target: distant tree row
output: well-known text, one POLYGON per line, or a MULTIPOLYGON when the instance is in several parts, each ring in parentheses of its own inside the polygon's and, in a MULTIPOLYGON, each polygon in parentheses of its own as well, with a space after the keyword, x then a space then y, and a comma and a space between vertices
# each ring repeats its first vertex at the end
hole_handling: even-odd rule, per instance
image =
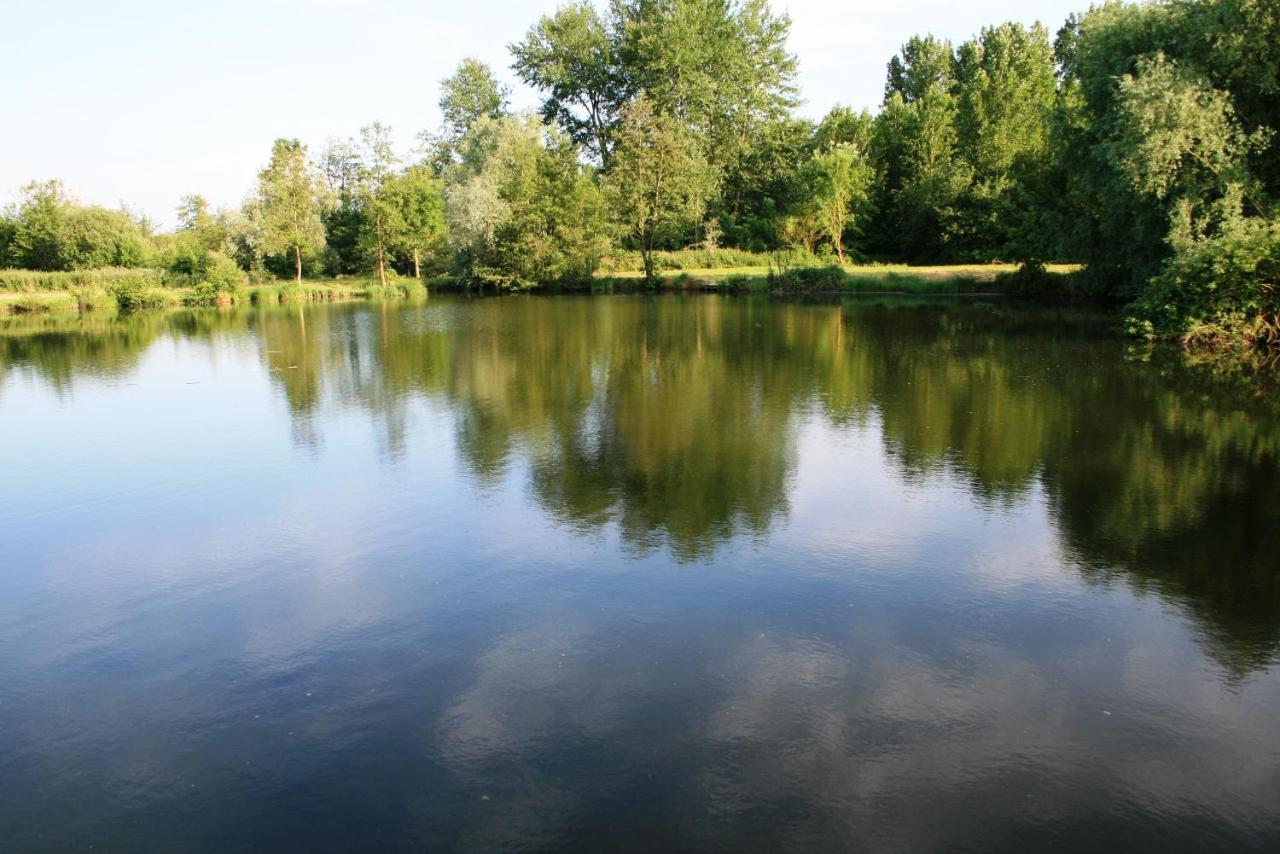
POLYGON ((374 123, 353 140, 331 141, 314 157, 296 140, 277 140, 255 192, 240 210, 212 212, 199 196, 184 199, 176 232, 158 236, 136 215, 72 204, 57 183, 33 184, 0 221, 0 264, 55 269, 101 265, 158 264, 194 272, 213 255, 283 276, 444 272, 511 285, 585 278, 615 246, 639 251, 651 276, 657 250, 720 245, 758 251, 794 246, 815 254, 924 263, 1085 261, 1093 290, 1134 300, 1141 329, 1151 334, 1280 342, 1277 279, 1280 261, 1280 145, 1280 5, 1274 0, 1182 0, 1134 5, 1109 2, 1068 20, 1055 39, 1041 25, 1000 24, 957 46, 930 36, 911 37, 891 60, 879 113, 836 107, 818 123, 795 117, 797 60, 786 48, 791 21, 761 0, 611 0, 605 9, 577 0, 538 20, 511 49, 515 74, 543 95, 537 114, 512 114, 506 90, 483 63, 469 58, 440 87, 441 126, 408 158, 393 150, 387 127, 374 123))

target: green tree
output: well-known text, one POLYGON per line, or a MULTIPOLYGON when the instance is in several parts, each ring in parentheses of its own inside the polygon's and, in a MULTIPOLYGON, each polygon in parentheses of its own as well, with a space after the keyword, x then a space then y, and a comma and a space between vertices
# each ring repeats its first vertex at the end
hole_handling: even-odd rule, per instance
POLYGON ((657 112, 648 100, 641 98, 628 105, 617 133, 612 166, 606 178, 608 192, 626 233, 642 252, 647 282, 657 279, 653 252, 663 246, 672 244, 701 220, 715 183, 714 171, 701 151, 697 138, 670 115, 657 112))
POLYGON ((1280 13, 1269 0, 1183 0, 1134 7, 1108 3, 1069 20, 1056 41, 1071 120, 1064 123, 1076 163, 1068 184, 1071 213, 1080 224, 1071 234, 1098 288, 1133 297, 1138 327, 1151 334, 1214 344, 1235 341, 1280 348, 1280 297, 1276 296, 1273 242, 1280 213, 1280 150, 1274 130, 1280 122, 1280 59, 1273 47, 1280 28, 1280 13))
POLYGON ((304 146, 297 140, 278 139, 274 144, 270 163, 259 173, 257 209, 263 231, 262 250, 269 255, 293 250, 296 279, 300 285, 302 279, 304 250, 317 250, 323 248, 324 234, 317 183, 304 146))
POLYGON ((396 179, 399 160, 391 141, 391 129, 378 121, 361 129, 358 152, 359 166, 356 196, 363 215, 363 228, 360 235, 360 244, 372 261, 381 285, 386 286, 386 266, 389 253, 401 238, 405 227, 404 212, 397 194, 396 179))
POLYGON ((71 205, 60 180, 27 183, 22 189, 22 198, 13 217, 12 235, 9 252, 15 266, 37 270, 69 270, 63 251, 67 218, 71 205))
POLYGON ((876 188, 876 207, 884 213, 870 239, 885 253, 914 261, 945 261, 954 259, 959 203, 970 181, 969 169, 957 153, 955 78, 955 57, 950 43, 929 37, 911 37, 888 65, 885 102, 875 123, 871 151, 880 178, 876 188))
MULTIPOLYGON (((958 149, 973 175, 962 209, 968 255, 985 260, 1008 255, 1022 220, 1029 215, 1027 184, 1038 180, 1039 173, 1049 165, 1050 137, 1056 94, 1056 82, 1052 47, 1044 27, 1007 23, 983 29, 978 37, 961 45, 956 64, 956 88, 958 95, 956 122, 958 149)), ((1031 253, 1043 258, 1045 250, 1031 253)))
POLYGON ((151 247, 140 229, 126 212, 91 206, 73 206, 67 211, 60 239, 60 266, 65 269, 90 269, 104 267, 142 267, 150 260, 151 247))
POLYGON ((450 237, 462 273, 469 278, 509 286, 523 286, 545 282, 583 281, 589 278, 609 246, 608 215, 602 195, 589 169, 579 162, 579 148, 566 136, 532 118, 503 117, 499 119, 484 118, 475 122, 461 145, 461 161, 450 171, 447 204, 450 237))
POLYGON ((822 233, 831 243, 841 264, 845 258, 844 235, 849 230, 859 231, 857 219, 865 213, 870 200, 870 191, 873 179, 873 170, 864 154, 854 144, 842 144, 815 155, 806 169, 814 221, 822 233))
POLYGON ((743 212, 749 180, 747 169, 753 153, 760 147, 765 128, 788 117, 798 98, 795 83, 797 60, 786 47, 791 18, 774 14, 766 0, 614 0, 612 11, 627 92, 646 97, 656 112, 671 116, 681 127, 705 140, 704 153, 720 179, 720 205, 735 218, 743 212))
POLYGON ((360 235, 365 230, 364 215, 356 195, 360 181, 360 160, 355 141, 330 139, 326 145, 320 160, 326 203, 323 216, 326 244, 326 269, 333 275, 349 275, 363 271, 367 265, 360 243, 360 235))
POLYGON ((899 53, 890 59, 888 67, 884 99, 886 103, 896 94, 907 104, 921 100, 930 94, 949 93, 953 91, 956 70, 954 50, 950 42, 929 35, 911 37, 902 47, 899 53))
POLYGON ((177 231, 189 235, 208 251, 221 251, 225 246, 228 236, 226 216, 211 211, 207 200, 202 195, 193 194, 182 197, 177 212, 177 231))
POLYGON ((423 135, 429 158, 441 170, 456 158, 461 141, 473 123, 482 117, 495 118, 507 114, 509 105, 509 89, 495 78, 489 66, 476 58, 470 57, 463 59, 453 74, 440 82, 441 93, 437 102, 443 119, 439 136, 423 135))
POLYGON ((813 133, 812 147, 816 151, 825 151, 839 145, 851 144, 865 152, 871 147, 875 122, 872 114, 866 109, 856 112, 848 107, 837 105, 825 115, 813 133))
POLYGON ((390 178, 387 188, 389 202, 398 212, 397 221, 402 225, 390 241, 395 250, 411 257, 414 278, 421 278, 421 262, 424 255, 438 254, 445 230, 443 183, 426 165, 414 165, 390 178))
POLYGON ((609 161, 612 131, 627 94, 625 74, 620 64, 617 33, 610 30, 590 1, 577 0, 540 19, 528 32, 524 40, 509 47, 515 59, 513 67, 523 82, 546 93, 540 110, 545 121, 556 123, 567 135, 607 168, 609 161))

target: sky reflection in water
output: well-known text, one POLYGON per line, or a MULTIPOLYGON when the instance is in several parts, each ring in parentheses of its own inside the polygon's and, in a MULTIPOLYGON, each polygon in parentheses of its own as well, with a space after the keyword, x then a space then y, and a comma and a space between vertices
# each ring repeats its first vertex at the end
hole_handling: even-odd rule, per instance
POLYGON ((1274 399, 1159 359, 1133 359, 1106 316, 1003 302, 787 304, 707 298, 433 298, 425 303, 0 321, 0 538, 6 545, 0 602, 0 831, 19 850, 463 848, 781 849, 1273 847, 1280 839, 1280 626, 1278 414, 1274 399))

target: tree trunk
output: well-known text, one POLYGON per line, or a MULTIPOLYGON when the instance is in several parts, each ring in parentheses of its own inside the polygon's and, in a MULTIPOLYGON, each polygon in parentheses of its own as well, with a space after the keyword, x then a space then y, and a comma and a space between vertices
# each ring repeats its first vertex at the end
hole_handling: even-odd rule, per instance
POLYGON ((655 269, 655 264, 653 256, 653 249, 646 247, 642 252, 645 276, 646 285, 652 286, 656 280, 655 269))
POLYGON ((384 251, 381 234, 378 235, 377 246, 378 270, 381 287, 386 287, 384 251))
POLYGON ((296 244, 295 245, 296 281, 300 287, 302 283, 302 264, 300 250, 300 246, 296 244))
POLYGON ((413 253, 414 275, 416 279, 421 279, 420 265, 419 260, 419 251, 415 246, 413 253))

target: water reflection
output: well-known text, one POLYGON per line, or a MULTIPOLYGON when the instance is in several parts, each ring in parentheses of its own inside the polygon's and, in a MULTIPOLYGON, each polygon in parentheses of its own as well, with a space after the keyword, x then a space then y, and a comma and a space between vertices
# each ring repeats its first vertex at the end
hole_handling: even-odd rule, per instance
POLYGON ((1172 366, 1128 361, 1106 315, 1003 303, 912 304, 907 302, 801 305, 700 298, 510 298, 467 301, 444 299, 413 305, 283 307, 272 311, 204 311, 108 318, 6 318, 0 326, 0 377, 30 371, 52 387, 67 390, 81 377, 126 377, 157 339, 248 338, 291 413, 295 442, 318 449, 324 439, 324 407, 360 411, 378 426, 383 457, 393 461, 404 451, 413 401, 424 398, 448 403, 457 451, 479 485, 500 483, 516 466, 547 515, 584 531, 615 523, 627 547, 639 553, 665 546, 681 561, 705 557, 739 533, 761 537, 787 515, 799 424, 813 415, 840 429, 873 424, 905 484, 958 476, 979 505, 1014 506, 1043 488, 1067 552, 1087 578, 1123 579, 1194 612, 1213 655, 1239 674, 1271 662, 1280 643, 1280 527, 1273 516, 1280 503, 1280 425, 1275 404, 1172 366))
POLYGON ((0 686, 0 834, 14 850, 367 849, 890 850, 1149 847, 1264 848, 1280 836, 1279 717, 1280 582, 1276 573, 1279 417, 1274 399, 1156 357, 1132 361, 1107 314, 997 302, 796 304, 708 298, 531 298, 468 300, 435 297, 420 303, 0 320, 0 445, 22 451, 0 456, 0 686))

